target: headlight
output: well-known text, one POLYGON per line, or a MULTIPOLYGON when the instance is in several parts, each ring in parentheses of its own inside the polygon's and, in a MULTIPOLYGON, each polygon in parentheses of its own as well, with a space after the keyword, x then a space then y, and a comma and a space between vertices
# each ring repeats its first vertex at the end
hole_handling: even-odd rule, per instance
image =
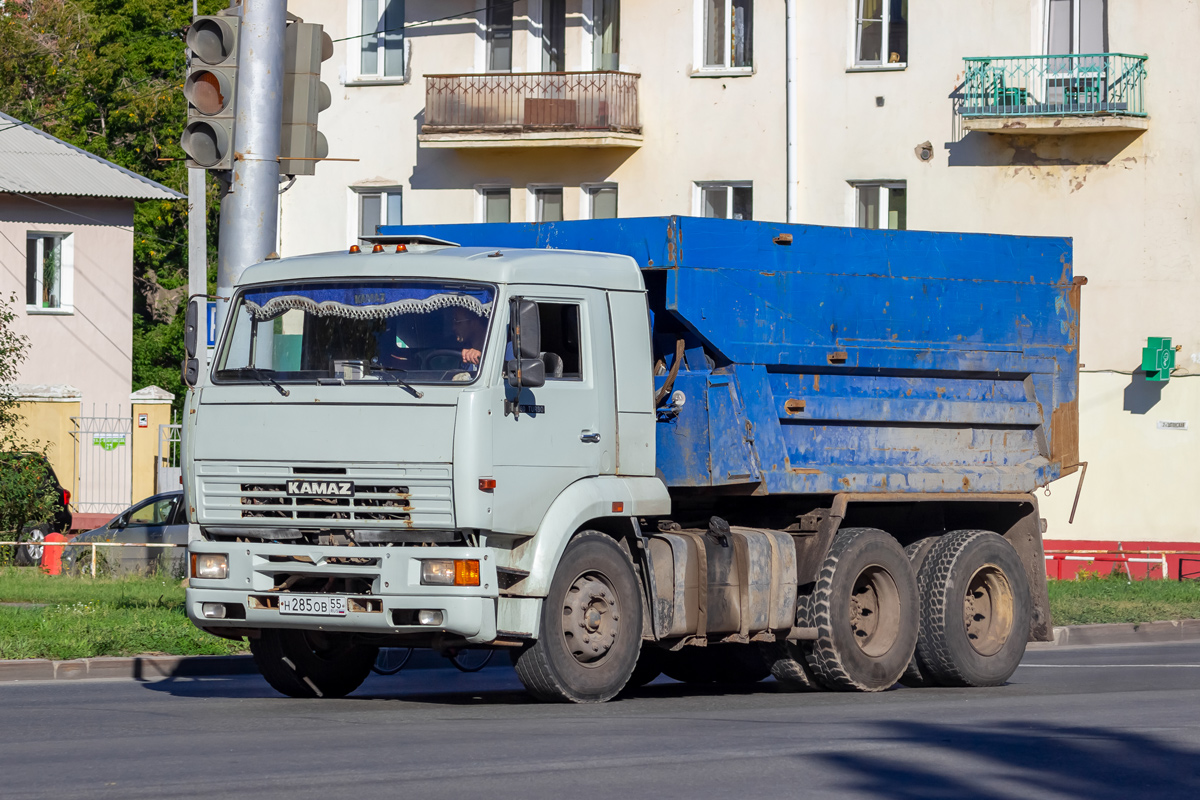
POLYGON ((433 559, 422 561, 421 584, 426 585, 437 585, 480 586, 479 560, 469 560, 433 559))
POLYGON ((228 577, 228 560, 226 554, 193 554, 191 556, 191 573, 192 577, 203 579, 224 579, 228 577))

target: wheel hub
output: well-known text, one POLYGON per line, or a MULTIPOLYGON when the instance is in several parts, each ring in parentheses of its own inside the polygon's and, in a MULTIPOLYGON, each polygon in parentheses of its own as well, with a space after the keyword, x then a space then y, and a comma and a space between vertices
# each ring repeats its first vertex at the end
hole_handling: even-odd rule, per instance
POLYGON ((605 576, 598 573, 586 573, 578 578, 568 590, 563 609, 564 623, 564 637, 568 650, 577 661, 586 664, 592 664, 600 661, 608 655, 619 633, 620 619, 620 608, 616 593, 605 576))
POLYGON ((866 655, 879 658, 891 649, 899 634, 899 625, 901 613, 899 591, 893 578, 882 566, 872 565, 863 570, 854 583, 849 604, 850 622, 855 642, 866 655))
POLYGON ((968 641, 974 650, 983 656, 994 656, 1006 643, 1013 629, 1014 617, 1014 594, 1003 570, 993 565, 985 565, 975 572, 968 583, 963 602, 964 624, 968 641))

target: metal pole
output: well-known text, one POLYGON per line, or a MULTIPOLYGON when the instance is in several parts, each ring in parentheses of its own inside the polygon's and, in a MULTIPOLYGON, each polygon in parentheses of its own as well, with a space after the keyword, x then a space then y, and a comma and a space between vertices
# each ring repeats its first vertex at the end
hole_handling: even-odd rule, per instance
MULTIPOLYGON (((189 208, 188 231, 188 296, 207 294, 206 189, 206 170, 198 168, 189 168, 188 173, 188 190, 189 208)), ((199 346, 197 354, 200 364, 199 376, 206 375, 207 341, 207 313, 202 311, 198 318, 198 335, 199 346)), ((203 310, 203 298, 200 297, 203 310)))
POLYGON ((94 578, 96 577, 96 548, 95 543, 92 543, 91 548, 91 577, 94 578))
POLYGON ((799 120, 798 116, 799 66, 799 39, 798 0, 786 0, 785 40, 786 80, 786 189, 786 219, 788 223, 799 223, 799 138, 798 134, 799 120))
MULTIPOLYGON (((286 18, 286 0, 241 0, 242 20, 239 44, 234 153, 235 164, 229 175, 230 182, 221 202, 219 236, 217 294, 227 298, 244 269, 265 259, 274 251, 277 236, 280 138, 281 134, 284 46, 286 18)), ((228 304, 218 300, 215 320, 218 333, 224 326, 228 304)))

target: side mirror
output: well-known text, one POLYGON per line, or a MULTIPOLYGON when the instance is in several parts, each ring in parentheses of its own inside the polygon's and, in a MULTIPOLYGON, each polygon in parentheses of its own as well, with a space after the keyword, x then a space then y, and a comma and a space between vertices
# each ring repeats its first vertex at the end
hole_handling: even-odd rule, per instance
MULTIPOLYGON (((189 360, 196 358, 198 339, 198 322, 200 310, 198 299, 192 299, 188 304, 185 316, 185 349, 189 360)), ((189 385, 195 384, 193 380, 189 385)))
POLYGON ((128 520, 125 515, 119 516, 109 524, 109 530, 119 531, 124 529, 127 525, 128 520))
POLYGON ((518 388, 524 387, 531 388, 542 387, 545 383, 545 363, 539 358, 527 358, 529 359, 509 360, 506 365, 507 379, 510 386, 518 388))
POLYGON ((510 302, 510 338, 513 344, 514 358, 522 361, 539 358, 541 350, 539 311, 535 302, 518 297, 513 297, 510 302))
POLYGON ((181 371, 181 378, 185 386, 190 388, 194 388, 198 380, 199 366, 199 362, 197 358, 191 357, 186 359, 183 363, 181 371))

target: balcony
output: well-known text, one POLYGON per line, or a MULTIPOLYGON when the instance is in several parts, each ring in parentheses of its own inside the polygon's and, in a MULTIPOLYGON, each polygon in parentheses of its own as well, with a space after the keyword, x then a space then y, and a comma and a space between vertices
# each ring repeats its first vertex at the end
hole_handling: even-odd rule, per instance
POLYGON ((638 74, 605 71, 599 72, 470 74, 427 76, 425 118, 418 137, 421 146, 436 148, 558 147, 641 147, 642 137, 638 108, 638 74))
POLYGON ((1147 57, 1115 53, 1102 54, 964 58, 965 80, 958 108, 965 130, 1015 134, 1050 134, 1055 135, 1146 130, 1148 126, 1144 89, 1147 57))

